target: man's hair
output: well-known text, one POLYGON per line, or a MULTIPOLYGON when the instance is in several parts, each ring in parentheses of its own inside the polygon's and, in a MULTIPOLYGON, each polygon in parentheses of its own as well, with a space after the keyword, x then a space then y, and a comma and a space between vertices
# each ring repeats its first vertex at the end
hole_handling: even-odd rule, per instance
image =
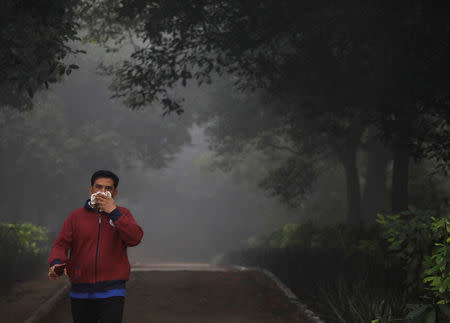
POLYGON ((97 178, 110 178, 113 180, 114 184, 114 188, 117 188, 119 183, 119 178, 117 175, 110 171, 106 170, 98 170, 92 175, 91 180, 91 186, 93 186, 97 178))

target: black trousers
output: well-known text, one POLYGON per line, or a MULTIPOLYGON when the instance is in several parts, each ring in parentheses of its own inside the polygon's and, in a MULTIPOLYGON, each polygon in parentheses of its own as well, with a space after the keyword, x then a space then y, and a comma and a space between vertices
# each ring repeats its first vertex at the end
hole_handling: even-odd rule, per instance
POLYGON ((121 296, 112 297, 101 299, 83 299, 71 298, 71 303, 72 315, 74 323, 121 323, 122 321, 123 311, 125 298, 121 296))

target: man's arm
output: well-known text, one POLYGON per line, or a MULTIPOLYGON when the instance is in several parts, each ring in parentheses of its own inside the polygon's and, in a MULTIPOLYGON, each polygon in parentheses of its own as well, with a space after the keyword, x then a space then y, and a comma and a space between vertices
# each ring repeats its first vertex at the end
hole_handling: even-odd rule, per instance
POLYGON ((64 222, 61 230, 52 247, 49 258, 48 262, 49 268, 50 266, 49 273, 49 278, 53 279, 55 278, 54 267, 55 265, 67 263, 68 259, 68 252, 71 248, 72 242, 72 236, 73 232, 72 225, 72 215, 69 216, 64 222))
POLYGON ((120 238, 124 241, 127 246, 135 246, 139 244, 142 239, 143 235, 143 231, 141 227, 137 223, 129 210, 122 208, 123 212, 116 207, 113 211, 108 214, 109 217, 113 222, 116 228, 119 233, 120 238))
POLYGON ((114 199, 110 197, 105 197, 100 195, 96 199, 96 203, 107 213, 109 218, 113 221, 114 225, 119 233, 120 238, 122 239, 127 246, 135 246, 140 243, 143 236, 143 231, 141 227, 137 224, 131 213, 128 209, 124 208, 119 209, 115 203, 114 199))

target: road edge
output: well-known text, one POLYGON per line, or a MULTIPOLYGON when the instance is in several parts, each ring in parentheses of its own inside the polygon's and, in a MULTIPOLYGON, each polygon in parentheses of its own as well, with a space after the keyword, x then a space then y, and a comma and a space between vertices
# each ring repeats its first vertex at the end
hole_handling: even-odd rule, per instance
POLYGON ((23 322, 25 323, 39 323, 42 319, 48 315, 60 300, 70 292, 70 284, 68 281, 64 286, 64 287, 60 289, 51 297, 36 309, 28 319, 23 322))
POLYGON ((283 292, 292 304, 296 305, 309 321, 309 323, 326 323, 321 320, 319 316, 309 309, 307 305, 301 303, 297 296, 293 293, 291 289, 284 284, 277 276, 268 270, 264 268, 256 267, 247 267, 236 265, 231 265, 238 270, 253 270, 261 272, 274 282, 283 292))

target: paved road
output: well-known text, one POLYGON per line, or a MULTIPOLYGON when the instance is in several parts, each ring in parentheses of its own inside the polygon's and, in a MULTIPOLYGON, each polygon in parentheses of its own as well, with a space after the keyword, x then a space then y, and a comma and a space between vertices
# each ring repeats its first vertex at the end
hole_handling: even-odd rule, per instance
MULTIPOLYGON (((250 270, 241 271, 228 267, 221 267, 204 264, 154 264, 135 266, 127 286, 127 297, 125 306, 124 323, 152 322, 215 323, 229 323, 278 322, 282 323, 295 322, 301 323, 307 321, 300 319, 297 307, 291 303, 279 288, 261 272, 250 270)), ((70 309, 70 301, 67 297, 59 304, 54 312, 43 321, 47 323, 64 323, 71 322, 70 309)))

